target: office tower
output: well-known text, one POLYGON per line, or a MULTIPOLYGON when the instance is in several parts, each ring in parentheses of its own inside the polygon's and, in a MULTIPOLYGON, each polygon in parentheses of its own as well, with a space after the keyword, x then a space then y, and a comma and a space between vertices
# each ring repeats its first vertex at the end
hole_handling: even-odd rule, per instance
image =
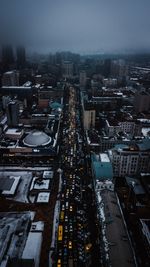
POLYGON ((2 106, 5 111, 7 109, 5 108, 9 105, 8 104, 11 100, 10 96, 2 96, 2 106))
POLYGON ((123 145, 121 144, 113 148, 112 149, 109 153, 112 160, 113 167, 114 173, 115 176, 120 177, 128 175, 135 175, 141 172, 145 173, 149 173, 150 169, 149 152, 149 143, 150 143, 149 139, 144 139, 142 143, 135 143, 137 144, 133 146, 123 145))
POLYGON ((150 109, 150 94, 148 92, 142 91, 140 92, 139 92, 135 95, 134 102, 134 107, 136 112, 138 112, 149 111, 150 109))
POLYGON ((120 60, 113 60, 111 63, 111 75, 112 77, 116 77, 120 78, 125 77, 128 75, 128 66, 127 66, 125 61, 122 59, 118 59, 120 60))
POLYGON ((73 76, 73 63, 69 61, 64 61, 62 66, 63 70, 63 72, 62 73, 64 78, 72 78, 73 76))
POLYGON ((96 112, 93 106, 89 104, 85 103, 83 105, 83 125, 85 130, 88 130, 92 128, 95 128, 95 126, 96 112))
POLYGON ((80 71, 80 78, 79 76, 80 87, 85 87, 86 86, 86 82, 87 78, 86 73, 85 71, 80 71))
POLYGON ((7 119, 8 125, 11 127, 16 127, 18 125, 19 121, 19 103, 16 101, 12 101, 10 102, 9 102, 6 109, 7 119))
POLYGON ((9 71, 4 73, 2 77, 2 86, 19 86, 19 72, 18 72, 14 70, 13 71, 9 71))
POLYGON ((8 45, 4 45, 2 48, 2 65, 4 70, 6 70, 10 69, 10 68, 14 63, 14 57, 13 50, 12 46, 8 45))
POLYGON ((111 72, 111 59, 107 59, 104 61, 103 72, 103 73, 105 77, 109 77, 111 72))
POLYGON ((16 54, 17 52, 17 67, 19 68, 23 68, 25 65, 26 61, 26 57, 25 48, 21 46, 18 46, 17 49, 16 54))

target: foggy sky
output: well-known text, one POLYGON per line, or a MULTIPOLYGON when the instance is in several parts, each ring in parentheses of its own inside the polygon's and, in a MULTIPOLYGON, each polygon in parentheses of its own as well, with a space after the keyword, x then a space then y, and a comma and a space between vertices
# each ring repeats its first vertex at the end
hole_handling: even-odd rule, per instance
POLYGON ((22 44, 26 46, 29 50, 43 52, 51 52, 68 50, 81 53, 102 53, 134 51, 150 50, 150 18, 149 14, 150 10, 150 0, 0 0, 0 45, 5 43, 22 44))

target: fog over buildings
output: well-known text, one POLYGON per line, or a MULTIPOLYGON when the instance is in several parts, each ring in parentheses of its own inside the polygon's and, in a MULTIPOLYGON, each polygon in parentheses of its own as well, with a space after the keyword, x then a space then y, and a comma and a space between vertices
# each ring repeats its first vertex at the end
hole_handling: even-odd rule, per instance
POLYGON ((150 260, 150 127, 150 20, 149 16, 150 4, 149 0, 75 0, 21 0, 0 0, 0 267, 148 267, 150 260))
POLYGON ((28 51, 35 51, 44 53, 68 50, 80 53, 112 53, 149 50, 150 42, 149 27, 150 29, 150 16, 149 18, 150 2, 147 0, 128 0, 124 1, 116 0, 79 0, 55 0, 57 1, 47 0, 43 1, 39 0, 30 0, 22 1, 16 0, 12 1, 4 0, 0 0, 0 42, 5 43, 23 44, 30 49, 28 51))

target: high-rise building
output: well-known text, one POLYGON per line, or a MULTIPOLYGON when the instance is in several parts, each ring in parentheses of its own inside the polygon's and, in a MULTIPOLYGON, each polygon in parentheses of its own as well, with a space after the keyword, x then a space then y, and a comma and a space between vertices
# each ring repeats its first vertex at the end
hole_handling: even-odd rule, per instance
POLYGON ((19 86, 19 72, 18 72, 14 70, 13 71, 9 71, 4 73, 2 77, 2 86, 19 86))
POLYGON ((150 169, 149 152, 150 144, 150 140, 148 139, 143 139, 142 143, 139 143, 135 145, 129 145, 120 144, 118 145, 109 152, 110 153, 110 157, 112 160, 114 175, 119 177, 129 175, 136 175, 139 173, 149 173, 150 169))
POLYGON ((11 100, 10 96, 2 96, 2 106, 5 111, 6 109, 6 108, 8 104, 11 100))
POLYGON ((62 73, 64 78, 72 78, 73 76, 73 63, 69 61, 64 61, 62 66, 63 70, 62 68, 62 73))
POLYGON ((3 68, 5 71, 10 69, 10 68, 14 63, 14 57, 13 50, 12 46, 8 45, 4 45, 2 48, 2 64, 3 68))
POLYGON ((104 61, 103 72, 103 73, 105 77, 109 77, 111 72, 111 59, 107 59, 104 61))
POLYGON ((111 75, 112 77, 116 77, 120 78, 125 77, 128 75, 128 67, 126 63, 123 59, 118 59, 120 60, 113 60, 111 63, 111 75))
POLYGON ((19 121, 19 103, 16 101, 12 101, 10 102, 9 102, 6 109, 7 119, 8 125, 11 127, 16 127, 18 125, 19 121))
POLYGON ((135 95, 134 104, 135 111, 138 112, 149 111, 150 109, 150 94, 148 92, 142 91, 140 92, 139 92, 135 95))
POLYGON ((86 73, 85 71, 80 71, 80 78, 79 76, 80 87, 85 87, 86 85, 87 78, 86 73))
POLYGON ((95 126, 96 112, 93 106, 85 104, 83 104, 83 120, 84 128, 85 130, 89 130, 91 128, 95 128, 95 126))
POLYGON ((25 65, 26 61, 26 57, 25 48, 21 46, 20 46, 18 47, 17 48, 17 52, 16 50, 17 56, 17 67, 19 68, 23 68, 25 65))

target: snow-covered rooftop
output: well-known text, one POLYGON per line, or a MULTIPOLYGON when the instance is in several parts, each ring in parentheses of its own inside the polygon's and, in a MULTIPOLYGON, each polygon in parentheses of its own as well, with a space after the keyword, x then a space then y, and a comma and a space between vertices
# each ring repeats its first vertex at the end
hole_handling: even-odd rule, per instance
POLYGON ((142 130, 142 132, 145 137, 149 135, 147 134, 150 133, 150 127, 143 127, 142 130))
POLYGON ((41 192, 38 194, 37 203, 48 203, 49 201, 50 196, 50 192, 41 192))
POLYGON ((7 135, 9 134, 18 135, 22 134, 22 130, 15 128, 11 128, 7 129, 8 130, 4 133, 7 135))
MULTIPOLYGON (((4 185, 4 190, 2 191, 2 195, 14 195, 15 192, 20 180, 21 176, 10 176, 10 177, 5 179, 5 180, 7 179, 6 183, 4 185)), ((0 178, 0 182, 2 181, 3 183, 3 178, 0 178)))
POLYGON ((53 171, 45 171, 44 170, 43 175, 44 180, 46 177, 46 179, 53 178, 53 171))
POLYGON ((23 252, 22 259, 34 259, 35 263, 35 267, 39 267, 39 263, 41 247, 42 239, 42 233, 40 232, 30 232, 28 236, 28 237, 25 248, 23 252))
POLYGON ((107 154, 105 153, 100 153, 100 156, 101 162, 110 162, 110 160, 107 154))
POLYGON ((42 221, 36 221, 38 222, 34 222, 32 223, 30 231, 33 232, 43 232, 44 228, 44 222, 42 221))
POLYGON ((32 183, 30 189, 31 190, 36 189, 34 190, 39 190, 48 189, 49 188, 50 180, 48 179, 44 179, 40 180, 38 177, 34 177, 32 181, 32 183))

